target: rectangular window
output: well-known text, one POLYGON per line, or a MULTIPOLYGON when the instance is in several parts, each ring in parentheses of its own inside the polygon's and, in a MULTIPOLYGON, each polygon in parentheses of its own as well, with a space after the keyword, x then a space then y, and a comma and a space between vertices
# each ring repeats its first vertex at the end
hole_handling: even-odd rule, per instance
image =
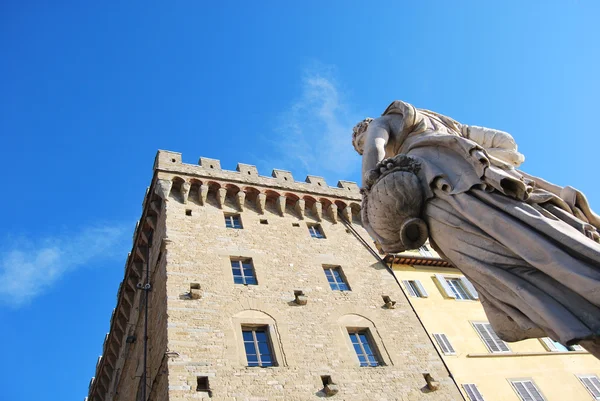
POLYGON ((484 401, 484 399, 480 392, 475 384, 463 384, 463 387, 468 396, 470 401, 484 401))
POLYGON ((343 291, 350 291, 350 289, 341 270, 341 267, 337 266, 338 267, 328 267, 324 266, 324 271, 330 286, 332 290, 343 291))
POLYGON ((543 337, 545 338, 540 338, 540 340, 548 351, 553 352, 567 352, 570 350, 569 349, 558 342, 553 341, 553 340, 548 337, 543 337))
POLYGON ((545 399, 531 380, 509 380, 522 401, 545 401, 545 399))
POLYGON ((418 248, 419 252, 422 256, 429 257, 433 257, 433 255, 432 253, 426 245, 424 245, 418 248))
POLYGON ((262 326, 258 327, 242 327, 242 332, 244 345, 248 366, 259 366, 263 367, 270 366, 276 366, 272 351, 271 350, 271 345, 268 332, 268 326, 262 326))
POLYGON ((419 280, 403 280, 403 282, 407 291, 410 296, 415 297, 428 297, 428 295, 426 291, 419 280))
POLYGON ((466 300, 471 299, 468 294, 466 290, 463 286, 460 279, 454 278, 449 278, 451 279, 446 279, 446 281, 449 287, 454 295, 454 298, 462 300, 466 300))
POLYGON ((586 388, 592 395, 593 399, 600 400, 600 380, 598 376, 592 375, 583 375, 578 377, 579 379, 586 388))
POLYGON ((433 334, 434 337, 440 348, 444 354, 449 355, 455 355, 456 353, 445 334, 433 334))
POLYGON ((434 274, 443 291, 443 293, 446 297, 461 300, 474 300, 478 299, 478 294, 475 288, 467 278, 463 276, 445 276, 441 274, 434 274))
POLYGON ((231 259, 232 272, 235 284, 253 285, 257 285, 257 280, 255 274, 254 268, 251 259, 231 259))
POLYGON ((321 226, 318 224, 308 224, 308 229, 310 234, 312 238, 315 238, 324 239, 325 237, 322 230, 321 226))
POLYGON ((349 331, 349 335, 353 346, 356 353, 358 357, 359 361, 361 367, 370 367, 379 366, 380 362, 378 357, 374 351, 374 348, 371 341, 368 330, 363 330, 359 331, 349 331))
POLYGON ((225 224, 227 228, 240 229, 242 229, 241 219, 239 214, 226 214, 225 217, 225 224))
POLYGON ((510 348, 506 344, 505 342, 501 340, 493 330, 489 323, 473 323, 474 328, 478 333, 489 350, 490 352, 495 353, 506 352, 510 352, 510 348))

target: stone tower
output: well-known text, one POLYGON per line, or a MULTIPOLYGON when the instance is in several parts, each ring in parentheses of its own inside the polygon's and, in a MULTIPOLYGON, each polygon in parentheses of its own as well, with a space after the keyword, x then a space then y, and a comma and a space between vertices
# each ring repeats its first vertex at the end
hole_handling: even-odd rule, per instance
POLYGON ((360 193, 356 183, 340 181, 337 188, 329 187, 321 177, 308 176, 305 182, 296 182, 288 171, 274 170, 271 177, 259 176, 255 166, 238 164, 237 171, 222 171, 219 160, 200 158, 199 165, 183 164, 180 153, 159 151, 156 157, 152 182, 144 200, 142 215, 133 237, 133 247, 126 264, 124 279, 118 291, 117 303, 89 391, 88 401, 189 400, 208 398, 219 400, 306 400, 324 397, 341 400, 463 400, 432 343, 391 273, 371 247, 371 241, 360 223, 360 193))

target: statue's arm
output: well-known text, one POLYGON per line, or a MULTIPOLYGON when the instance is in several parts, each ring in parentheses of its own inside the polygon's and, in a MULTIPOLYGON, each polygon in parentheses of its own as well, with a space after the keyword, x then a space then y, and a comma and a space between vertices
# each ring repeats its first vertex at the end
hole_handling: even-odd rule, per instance
POLYGON ((369 171, 375 168, 377 164, 385 158, 385 148, 389 139, 389 132, 390 128, 387 122, 381 119, 377 119, 370 123, 368 128, 365 134, 366 136, 364 147, 362 163, 362 171, 363 185, 364 187, 367 174, 369 171))
POLYGON ((524 159, 523 155, 517 151, 517 145, 513 137, 509 134, 503 131, 483 127, 462 125, 461 131, 464 136, 482 146, 487 151, 489 155, 494 157, 513 166, 518 166, 523 163, 524 159))

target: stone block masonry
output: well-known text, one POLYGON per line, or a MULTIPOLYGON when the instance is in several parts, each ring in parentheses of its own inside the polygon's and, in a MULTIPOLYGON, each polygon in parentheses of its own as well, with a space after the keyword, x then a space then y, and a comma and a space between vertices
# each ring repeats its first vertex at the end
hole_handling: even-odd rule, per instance
POLYGON ((328 186, 321 177, 309 176, 305 182, 295 182, 290 172, 275 169, 271 177, 260 176, 254 166, 239 164, 236 171, 221 170, 220 161, 201 157, 199 165, 182 164, 180 153, 159 151, 155 160, 153 180, 144 200, 142 218, 137 228, 109 335, 88 396, 90 401, 142 400, 140 386, 146 376, 146 400, 306 400, 327 397, 339 400, 457 400, 463 399, 393 276, 386 269, 355 236, 349 225, 370 244, 371 240, 360 224, 360 193, 356 183, 341 181, 336 188, 328 186), (144 317, 143 293, 135 287, 145 280, 146 264, 152 286, 148 306, 148 340, 144 342, 144 317), (435 392, 428 388, 424 375, 429 373, 440 386, 435 392), (396 302, 393 309, 385 306, 384 296, 396 302), (143 368, 143 347, 147 347, 146 372, 143 368), (260 366, 250 366, 257 358, 261 358, 260 366), (253 332, 256 343, 247 341, 253 332), (260 343, 263 334, 268 341, 260 343))

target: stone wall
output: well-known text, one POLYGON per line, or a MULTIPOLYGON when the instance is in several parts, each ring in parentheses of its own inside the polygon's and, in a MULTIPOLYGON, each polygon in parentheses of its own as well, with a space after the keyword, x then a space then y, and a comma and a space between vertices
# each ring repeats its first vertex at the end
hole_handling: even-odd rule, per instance
MULTIPOLYGON (((303 214, 298 211, 294 194, 287 193, 284 214, 277 203, 280 194, 268 198, 263 212, 251 197, 240 204, 235 192, 228 191, 224 201, 219 200, 218 187, 211 187, 204 202, 186 192, 183 198, 180 183, 172 186, 166 206, 167 236, 170 240, 166 249, 168 306, 168 349, 178 354, 169 360, 169 400, 189 400, 209 397, 226 400, 306 400, 325 396, 321 376, 329 375, 339 391, 335 399, 360 400, 458 400, 462 398, 442 362, 393 277, 342 223, 325 214, 320 219, 314 208, 307 205, 303 214), (249 324, 270 324, 271 339, 278 367, 247 367, 240 326, 249 324), (348 328, 369 328, 384 365, 377 367, 360 367, 348 335, 348 328), (259 285, 234 285, 230 257, 251 258, 259 285), (323 270, 324 265, 341 267, 351 289, 346 292, 331 291, 323 270), (224 213, 240 214, 243 229, 225 228, 224 213), (326 238, 321 240, 310 236, 306 223, 320 223, 326 238), (425 372, 440 382, 440 389, 432 393, 426 386, 425 372), (208 377, 211 393, 196 391, 198 377, 208 377), (302 290, 307 297, 307 305, 301 306, 294 303, 294 290, 302 290), (192 282, 200 285, 199 299, 191 299, 189 293, 192 282), (396 302, 394 310, 384 307, 383 296, 388 296, 396 302)), ((278 182, 279 188, 273 188, 272 178, 252 176, 252 183, 260 193, 269 188, 282 191, 281 185, 293 186, 297 197, 313 193, 314 183, 278 182)), ((172 168, 158 175, 158 179, 176 181, 181 178, 186 182, 203 174, 198 167, 188 165, 183 169, 172 168)), ((323 181, 318 186, 322 196, 329 196, 335 205, 337 195, 348 204, 361 201, 357 189, 345 191, 327 187, 323 181)), ((216 174, 213 169, 210 176, 224 187, 235 172, 216 174)), ((369 239, 354 210, 352 217, 354 227, 363 238, 369 239)))
MULTIPOLYGON (((295 400, 319 399, 336 391, 335 400, 463 400, 439 356, 394 278, 345 224, 350 223, 359 235, 370 243, 369 237, 360 224, 360 194, 355 183, 340 181, 337 187, 329 187, 321 177, 310 176, 303 182, 296 182, 288 171, 274 170, 271 177, 260 176, 254 166, 239 164, 236 171, 221 170, 219 160, 200 158, 200 165, 183 164, 179 153, 159 151, 155 163, 155 173, 151 187, 145 197, 141 222, 136 231, 132 253, 127 263, 124 283, 143 282, 142 255, 151 232, 153 236, 150 261, 152 290, 150 294, 148 349, 148 400, 192 400, 212 397, 219 400, 295 400), (248 367, 241 334, 241 325, 263 325, 268 327, 277 367, 248 367), (383 366, 361 368, 348 334, 348 329, 367 329, 383 366), (234 285, 230 260, 232 258, 252 258, 258 285, 234 285), (330 289, 323 266, 340 266, 351 290, 342 292, 330 289), (225 228, 224 213, 239 213, 244 229, 225 228), (308 223, 319 224, 326 238, 311 238, 308 223), (296 290, 302 290, 308 302, 304 305, 294 303, 296 290), (198 391, 198 377, 207 379, 211 391, 198 391), (424 377, 428 373, 440 386, 431 392, 424 377), (384 306, 384 295, 396 302, 394 309, 384 306), (330 376, 329 394, 325 393, 323 376, 330 376)), ((90 401, 137 400, 143 348, 143 304, 139 299, 144 291, 137 291, 130 313, 116 311, 121 317, 127 315, 126 327, 137 339, 135 343, 115 342, 122 334, 111 326, 109 338, 114 355, 98 368, 97 377, 103 377, 103 386, 92 386, 90 401), (105 387, 113 387, 113 392, 105 392, 105 387)))

